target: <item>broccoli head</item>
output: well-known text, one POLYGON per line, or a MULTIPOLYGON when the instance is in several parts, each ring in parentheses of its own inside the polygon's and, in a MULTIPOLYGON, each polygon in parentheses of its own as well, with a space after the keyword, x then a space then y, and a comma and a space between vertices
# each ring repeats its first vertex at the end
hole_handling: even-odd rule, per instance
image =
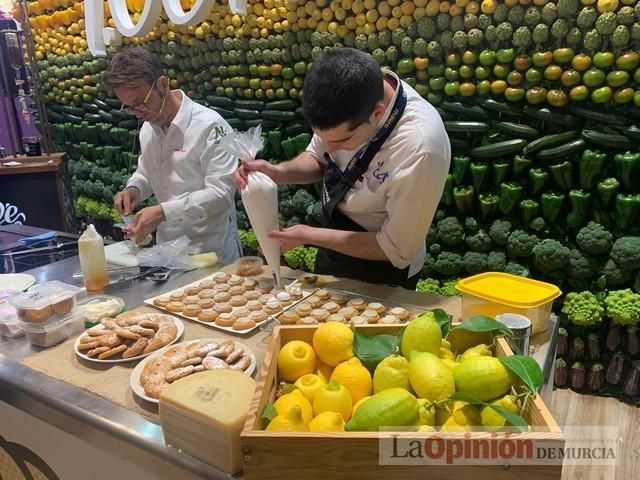
POLYGON ((440 295, 440 285, 438 279, 429 278, 425 278, 419 280, 416 287, 416 291, 423 293, 427 293, 436 295, 440 295))
POLYGON ((528 277, 530 273, 528 268, 516 262, 508 262, 504 268, 504 272, 507 273, 524 277, 528 277))
POLYGON ((447 296, 455 296, 460 294, 456 287, 456 285, 460 279, 456 278, 454 279, 450 279, 446 281, 443 281, 440 290, 440 295, 447 296))
POLYGON ((505 270, 507 260, 505 251, 496 250, 489 253, 487 257, 487 269, 490 271, 494 271, 501 272, 505 270))
POLYGON ((427 246, 438 242, 438 230, 436 225, 432 223, 427 233, 425 242, 427 246))
POLYGON ((563 304, 562 313, 566 314, 569 321, 575 325, 584 326, 588 326, 596 324, 602 321, 602 317, 604 313, 604 309, 594 294, 589 291, 573 292, 566 295, 563 304))
POLYGON ((434 275, 432 274, 437 273, 435 267, 435 257, 429 253, 427 253, 425 257, 424 265, 422 271, 422 275, 425 276, 434 275))
POLYGON ((534 247, 533 252, 533 264, 540 272, 548 272, 564 268, 569 263, 570 257, 570 249, 560 243, 556 240, 550 239, 545 239, 534 247))
POLYGON ((640 237, 627 236, 618 238, 613 245, 610 256, 623 270, 634 270, 640 268, 640 237))
POLYGON ((480 227, 478 221, 473 217, 466 217, 464 223, 465 230, 469 233, 473 234, 477 232, 478 231, 480 227))
POLYGON ((587 225, 579 230, 576 236, 576 242, 579 248, 585 252, 594 255, 607 253, 611 249, 613 242, 613 235, 602 225, 591 220, 587 225))
POLYGON ((308 191, 303 188, 299 188, 291 198, 291 205, 295 213, 305 215, 309 207, 313 206, 316 200, 308 191))
POLYGON ((572 249, 569 258, 569 262, 565 269, 566 272, 569 277, 577 279, 591 279, 595 274, 593 266, 595 262, 589 258, 580 250, 576 249, 572 249))
POLYGON ((306 248, 302 245, 301 245, 286 251, 283 253, 283 257, 288 266, 293 269, 299 269, 305 267, 306 248))
POLYGON ((510 236, 512 225, 508 220, 495 220, 491 225, 489 229, 489 236, 496 244, 501 245, 507 245, 509 234, 510 236))
POLYGON ((444 276, 454 276, 459 274, 463 268, 464 264, 462 256, 456 253, 444 251, 437 256, 434 267, 437 272, 444 276))
POLYGON ((507 251, 510 257, 521 257, 523 258, 528 257, 532 254, 535 247, 538 244, 539 240, 537 236, 529 234, 522 230, 515 230, 509 234, 507 245, 507 251))
POLYGON ((630 289, 610 291, 605 299, 606 311, 607 316, 612 319, 613 323, 621 325, 636 325, 640 320, 640 294, 635 293, 630 289))
POLYGON ((312 226, 318 226, 322 224, 323 216, 323 211, 321 202, 318 201, 308 206, 305 218, 306 223, 312 226))
POLYGON ((463 227, 456 217, 448 217, 437 222, 438 234, 441 243, 451 246, 454 246, 462 243, 464 239, 464 231, 463 227))
POLYGON ((487 271, 487 254, 473 251, 469 251, 464 254, 463 259, 464 266, 467 272, 472 275, 480 273, 487 271))
POLYGON ((481 252, 485 253, 490 252, 493 246, 493 243, 489 235, 483 230, 479 230, 478 232, 472 235, 468 235, 465 237, 465 241, 471 250, 475 252, 481 252))
POLYGON ((623 285, 631 281, 633 277, 632 271, 621 269, 616 262, 611 259, 609 259, 605 264, 603 268, 603 273, 605 277, 607 285, 617 286, 618 285, 623 285))

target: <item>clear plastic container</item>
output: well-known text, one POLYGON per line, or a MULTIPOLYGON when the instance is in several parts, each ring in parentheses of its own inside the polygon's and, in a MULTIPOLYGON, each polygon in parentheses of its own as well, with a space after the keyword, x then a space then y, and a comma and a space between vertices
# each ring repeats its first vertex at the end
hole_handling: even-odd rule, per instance
POLYGON ((114 317, 124 310, 125 304, 122 298, 106 295, 98 295, 87 298, 78 303, 78 311, 83 317, 86 327, 89 328, 100 322, 103 318, 114 317))
POLYGON ((83 316, 74 311, 66 316, 50 322, 42 324, 20 322, 21 327, 32 344, 41 347, 50 347, 58 344, 64 341, 73 335, 82 332, 84 328, 83 316))
POLYGON ((263 271, 264 260, 260 257, 254 256, 247 256, 239 258, 235 265, 236 269, 236 273, 241 276, 255 276, 260 275, 263 271))
POLYGON ((16 309, 8 301, 10 297, 16 294, 16 291, 0 291, 0 337, 17 338, 23 334, 17 315, 16 309))
POLYGON ((462 319, 475 315, 484 315, 492 317, 504 313, 511 313, 525 316, 532 322, 532 334, 545 332, 548 328, 553 303, 554 299, 561 295, 560 289, 555 285, 514 275, 498 272, 488 272, 466 278, 457 283, 456 287, 462 294, 462 319))
POLYGON ((59 281, 51 281, 33 286, 26 292, 12 296, 9 301, 16 309, 18 318, 22 322, 40 324, 49 322, 63 317, 67 315, 74 309, 76 302, 76 295, 82 289, 59 281))
POLYGON ((78 251, 85 287, 88 291, 101 291, 109 282, 103 239, 91 223, 87 228, 78 241, 78 251))

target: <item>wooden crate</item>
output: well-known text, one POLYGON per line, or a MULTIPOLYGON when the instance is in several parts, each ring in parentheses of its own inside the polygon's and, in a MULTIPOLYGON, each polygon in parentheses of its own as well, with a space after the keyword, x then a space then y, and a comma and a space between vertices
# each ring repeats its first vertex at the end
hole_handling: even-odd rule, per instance
MULTIPOLYGON (((499 480, 548 480, 561 478, 562 465, 507 465, 503 462, 492 466, 430 465, 379 465, 380 439, 390 442, 393 437, 423 438, 436 435, 457 438, 490 439, 491 435, 485 432, 434 434, 420 434, 413 432, 365 432, 311 433, 267 432, 258 429, 259 419, 265 405, 274 401, 276 387, 279 382, 277 367, 277 355, 282 345, 292 340, 301 340, 310 343, 317 325, 304 326, 282 326, 275 329, 258 378, 257 387, 241 437, 244 457, 244 479, 249 480, 272 480, 287 478, 322 479, 338 479, 369 478, 396 480, 420 479, 461 480, 469 478, 499 480)), ((564 447, 565 440, 559 427, 540 397, 536 396, 533 402, 529 403, 525 416, 528 422, 539 431, 517 434, 511 438, 532 441, 535 446, 545 446, 564 447)), ((372 325, 358 327, 359 331, 374 333, 397 333, 400 326, 385 326, 372 325)), ((499 355, 512 353, 505 339, 498 339, 496 350, 499 355)))

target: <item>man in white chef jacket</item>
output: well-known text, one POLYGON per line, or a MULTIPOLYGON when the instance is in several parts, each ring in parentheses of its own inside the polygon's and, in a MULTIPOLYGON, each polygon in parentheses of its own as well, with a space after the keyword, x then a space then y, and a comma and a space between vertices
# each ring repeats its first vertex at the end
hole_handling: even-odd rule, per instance
POLYGON ((182 90, 169 90, 169 80, 157 56, 142 48, 134 47, 123 51, 114 56, 103 78, 104 85, 118 97, 125 109, 144 121, 139 133, 141 150, 137 168, 127 183, 126 187, 114 197, 114 206, 121 215, 130 215, 139 203, 152 195, 156 197, 158 205, 143 208, 135 216, 125 234, 138 243, 157 228, 157 243, 163 243, 184 235, 190 238, 192 253, 215 251, 223 264, 231 263, 240 255, 241 249, 237 234, 233 176, 238 161, 219 147, 219 140, 232 130, 226 121, 216 112, 193 102, 182 90))

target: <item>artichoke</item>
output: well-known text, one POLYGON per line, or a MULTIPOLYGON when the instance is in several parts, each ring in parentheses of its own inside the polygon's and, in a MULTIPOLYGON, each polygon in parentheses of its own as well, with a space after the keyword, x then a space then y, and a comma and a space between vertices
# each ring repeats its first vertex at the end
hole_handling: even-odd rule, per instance
POLYGON ((569 30, 569 25, 566 20, 562 19, 558 19, 551 25, 551 35, 558 40, 562 40, 568 34, 569 30))
POLYGON ((497 23, 505 21, 507 18, 509 13, 509 9, 505 4, 501 3, 499 3, 493 13, 493 17, 494 19, 497 23))
POLYGON ((448 14, 442 13, 440 13, 436 18, 437 27, 440 32, 443 32, 448 30, 451 22, 451 18, 448 14))
POLYGON ((427 56, 428 52, 428 46, 427 42, 428 41, 423 38, 420 38, 416 39, 413 45, 413 51, 414 55, 419 57, 423 57, 427 56))
POLYGON ((469 13, 464 16, 463 22, 464 24, 464 28, 467 30, 477 27, 478 21, 478 16, 472 13, 469 13))
POLYGON ((583 43, 584 47, 587 51, 592 52, 596 51, 600 49, 602 44, 602 39, 600 35, 595 28, 587 32, 584 37, 583 43))
POLYGON ((591 27, 595 22, 598 16, 596 9, 590 6, 586 6, 579 12, 576 23, 578 27, 585 30, 591 27))
POLYGON ((386 59, 385 52, 380 48, 376 48, 371 54, 372 56, 380 66, 384 65, 386 63, 386 59))
POLYGON ((368 35, 367 40, 368 51, 373 51, 379 48, 380 47, 378 39, 378 36, 374 33, 372 33, 368 35))
POLYGON ((412 39, 408 36, 404 37, 406 38, 403 38, 401 43, 400 50, 401 52, 405 57, 413 54, 414 43, 412 39))
POLYGON ((578 27, 574 27, 569 30, 565 40, 567 45, 575 49, 579 46, 582 40, 582 31, 578 27))
POLYGON ((511 7, 508 14, 507 19, 512 25, 512 26, 517 27, 523 24, 525 13, 524 7, 520 5, 516 5, 511 7))
POLYGON ((407 34, 410 38, 414 40, 418 38, 419 38, 418 27, 417 22, 411 22, 407 27, 407 34))
POLYGON ((595 24, 597 31, 602 35, 612 35, 616 28, 617 27, 616 14, 612 12, 605 12, 598 17, 595 24))
POLYGON ((533 42, 537 45, 541 45, 547 42, 549 37, 549 27, 544 24, 539 24, 534 27, 532 34, 532 38, 533 42))
POLYGON ((453 33, 449 31, 445 31, 441 33, 440 38, 440 43, 443 48, 448 49, 452 48, 453 44, 453 33))
POLYGON ((631 38, 635 41, 640 41, 640 23, 634 23, 631 28, 631 38))
POLYGON ((631 6, 625 5, 617 13, 617 20, 618 24, 623 25, 631 25, 634 23, 635 17, 633 8, 631 6))
POLYGON ((489 25, 485 31, 484 33, 485 37, 486 40, 491 44, 497 40, 497 27, 493 25, 489 25))
POLYGON ((442 54, 442 48, 439 42, 438 42, 434 40, 430 42, 429 43, 427 47, 427 53, 429 57, 433 59, 440 58, 442 54))
POLYGON ((455 16, 451 19, 450 26, 450 30, 454 33, 455 33, 459 31, 465 31, 464 22, 463 18, 460 16, 455 16))
POLYGON ((611 42, 614 47, 619 49, 627 46, 631 39, 631 35, 629 29, 623 25, 618 25, 615 29, 611 37, 611 42))
POLYGON ((471 28, 467 34, 467 40, 469 45, 472 46, 478 46, 483 42, 484 36, 483 31, 477 28, 471 28))
POLYGON ((541 17, 540 12, 537 7, 533 6, 527 9, 525 13, 524 20, 525 25, 531 28, 533 28, 541 22, 541 17))
POLYGON ((513 44, 517 47, 523 48, 528 46, 531 41, 531 33, 528 27, 524 26, 521 26, 514 32, 512 40, 513 44))
POLYGON ((360 34, 356 36, 355 41, 355 45, 356 49, 366 51, 366 50, 368 46, 368 38, 365 34, 360 34))
POLYGON ((433 19, 427 17, 423 17, 418 20, 418 36, 426 40, 433 38, 436 33, 437 28, 436 24, 433 19))
POLYGON ((490 16, 485 14, 481 14, 478 16, 477 27, 483 30, 484 31, 490 25, 492 25, 492 20, 490 16))
POLYGON ((393 64, 397 62, 399 56, 399 52, 396 46, 390 46, 386 51, 386 57, 388 62, 393 64))
MULTIPOLYGON (((457 49, 463 50, 466 49, 467 45, 467 34, 463 31, 458 31, 453 34, 452 43, 453 47, 457 49)), ((456 17, 454 18, 458 18, 460 17, 456 17)))
POLYGON ((558 0, 557 4, 558 16, 561 18, 569 18, 573 17, 577 14, 579 6, 579 0, 558 0))
MULTIPOLYGON (((380 48, 387 49, 392 43, 391 33, 388 29, 378 33, 378 40, 380 47, 380 48)), ((346 44, 348 36, 348 35, 344 38, 346 44)), ((348 32, 351 33, 353 36, 353 32, 348 32)))
POLYGON ((551 26, 556 19, 558 15, 557 14, 557 6, 553 3, 548 3, 543 6, 541 13, 542 20, 546 25, 551 26))
POLYGON ((513 29, 512 25, 508 22, 503 22, 498 25, 496 32, 496 36, 498 40, 502 42, 506 42, 510 41, 513 33, 513 29))

